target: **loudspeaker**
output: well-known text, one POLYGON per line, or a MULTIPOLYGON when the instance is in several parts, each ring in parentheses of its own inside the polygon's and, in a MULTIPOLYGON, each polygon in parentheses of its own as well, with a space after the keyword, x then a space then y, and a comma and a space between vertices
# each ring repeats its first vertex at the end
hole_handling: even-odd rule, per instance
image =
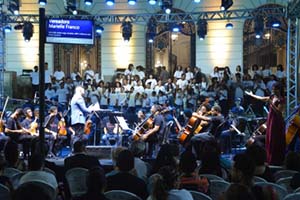
POLYGON ((86 151, 88 156, 89 155, 97 157, 99 159, 107 159, 111 160, 112 158, 112 150, 116 147, 110 146, 86 146, 86 151))

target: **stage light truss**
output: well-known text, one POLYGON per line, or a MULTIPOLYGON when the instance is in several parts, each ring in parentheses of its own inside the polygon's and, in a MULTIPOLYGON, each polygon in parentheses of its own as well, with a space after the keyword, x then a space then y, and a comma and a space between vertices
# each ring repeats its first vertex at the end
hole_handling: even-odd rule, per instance
MULTIPOLYGON (((204 19, 208 21, 219 20, 249 19, 255 17, 258 12, 262 16, 269 16, 270 14, 275 17, 286 16, 286 8, 262 8, 260 9, 244 9, 238 10, 216 11, 201 12, 179 13, 164 14, 159 13, 149 14, 151 13, 143 14, 129 14, 95 15, 76 15, 78 16, 70 15, 49 15, 45 17, 49 18, 53 18, 76 19, 89 19, 101 24, 114 24, 121 23, 125 21, 128 21, 132 23, 142 23, 146 24, 152 16, 158 23, 178 23, 183 21, 188 22, 196 22, 200 19, 204 19)), ((39 19, 39 15, 24 15, 20 14, 19 16, 10 15, 6 15, 4 23, 21 23, 25 21, 29 21, 33 23, 38 23, 39 19)))
POLYGON ((287 15, 289 18, 292 17, 298 17, 299 19, 300 15, 300 0, 291 0, 293 1, 289 1, 288 6, 287 15))

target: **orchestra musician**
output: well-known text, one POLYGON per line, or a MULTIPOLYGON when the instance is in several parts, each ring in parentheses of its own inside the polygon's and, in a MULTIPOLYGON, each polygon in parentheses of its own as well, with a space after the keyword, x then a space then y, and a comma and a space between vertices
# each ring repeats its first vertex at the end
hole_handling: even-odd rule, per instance
POLYGON ((22 143, 23 149, 24 154, 25 152, 25 157, 27 152, 26 141, 29 138, 31 138, 29 130, 28 130, 23 127, 22 126, 20 122, 22 116, 24 116, 24 113, 22 108, 16 108, 14 111, 7 120, 5 129, 5 133, 10 137, 10 139, 18 143, 22 143))
POLYGON ((282 88, 279 83, 275 83, 272 88, 272 92, 271 96, 260 96, 256 95, 251 92, 244 92, 248 95, 256 99, 269 103, 269 110, 267 118, 266 131, 266 139, 265 144, 267 155, 267 160, 268 164, 275 165, 282 165, 285 157, 285 151, 286 145, 285 138, 286 140, 285 133, 285 122, 283 116, 284 102, 282 88))
POLYGON ((4 117, 5 117, 3 111, 0 111, 0 117, 1 115, 0 124, 0 153, 4 148, 4 147, 9 139, 9 137, 5 135, 4 130, 5 126, 5 122, 4 117))
POLYGON ((27 135, 26 133, 26 138, 23 138, 23 152, 25 157, 29 155, 30 146, 32 139, 36 137, 37 135, 37 124, 35 120, 33 120, 33 113, 31 108, 29 107, 27 107, 23 109, 23 111, 25 115, 25 119, 21 122, 21 126, 30 132, 27 135))
POLYGON ((74 139, 72 143, 76 142, 77 140, 81 140, 87 142, 89 136, 84 133, 84 128, 87 114, 91 113, 91 112, 86 106, 83 95, 84 95, 84 89, 82 86, 78 86, 75 88, 75 92, 71 100, 71 124, 72 128, 75 132, 75 134, 74 139))
POLYGON ((163 135, 166 125, 166 123, 164 117, 160 112, 161 110, 161 106, 156 104, 154 104, 151 108, 150 110, 152 115, 153 115, 153 128, 152 128, 148 130, 143 134, 141 136, 141 140, 146 142, 147 146, 146 155, 150 157, 154 155, 155 156, 157 155, 155 155, 158 150, 160 143, 161 142, 162 142, 163 135))
MULTIPOLYGON (((200 133, 195 133, 195 134, 191 139, 191 143, 195 150, 199 158, 200 156, 199 154, 202 150, 202 148, 205 143, 205 142, 209 142, 215 140, 220 135, 221 131, 221 127, 224 122, 224 118, 222 114, 221 113, 221 107, 218 105, 214 105, 209 113, 209 115, 205 114, 202 114, 203 111, 193 113, 192 116, 194 116, 201 120, 200 126, 201 125, 205 127, 200 133)), ((203 105, 201 109, 199 110, 205 109, 206 105, 203 105)))

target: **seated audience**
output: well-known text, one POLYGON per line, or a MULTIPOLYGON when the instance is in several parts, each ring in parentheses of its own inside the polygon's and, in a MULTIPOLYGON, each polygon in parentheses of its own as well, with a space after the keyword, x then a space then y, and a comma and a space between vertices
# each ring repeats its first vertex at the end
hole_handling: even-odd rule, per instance
POLYGON ((144 180, 148 179, 147 178, 148 172, 148 168, 146 164, 141 158, 144 154, 145 156, 145 143, 140 141, 136 141, 132 143, 130 147, 130 151, 131 151, 134 157, 134 167, 136 171, 138 177, 144 180))
POLYGON ((23 171, 27 170, 26 169, 26 165, 23 160, 19 158, 19 153, 20 153, 18 149, 18 145, 17 143, 13 141, 9 141, 6 145, 4 150, 4 154, 6 162, 6 167, 10 167, 13 168, 23 171))
POLYGON ((294 190, 298 189, 299 187, 300 189, 300 173, 295 173, 290 182, 290 187, 294 190))
MULTIPOLYGON (((113 170, 108 173, 106 173, 106 177, 117 174, 119 171, 117 165, 116 167, 117 159, 118 157, 120 152, 127 149, 127 148, 120 146, 118 147, 117 147, 113 149, 112 150, 111 156, 112 155, 113 170)), ((135 173, 132 174, 135 175, 135 173)))
POLYGON ((300 157, 299 153, 291 151, 289 152, 288 152, 285 158, 284 165, 284 166, 286 170, 290 170, 299 171, 300 173, 300 157))
POLYGON ((148 198, 147 200, 193 200, 192 196, 187 190, 183 189, 178 189, 178 174, 177 170, 173 167, 169 166, 165 166, 161 168, 160 169, 158 173, 159 175, 157 179, 155 180, 153 188, 152 193, 148 198))
POLYGON ((274 178, 271 172, 269 167, 266 163, 266 153, 265 149, 260 146, 254 144, 247 147, 246 153, 255 163, 255 168, 254 175, 263 178, 269 182, 274 182, 274 178))
POLYGON ((1 184, 9 188, 11 192, 13 191, 13 187, 11 181, 10 181, 9 177, 4 176, 3 174, 5 166, 5 161, 3 157, 1 155, 0 157, 0 184, 1 184))
POLYGON ((233 184, 231 184, 227 190, 220 198, 220 200, 257 200, 254 195, 249 188, 244 185, 235 183, 233 184))
POLYGON ((101 166, 98 159, 96 157, 88 155, 86 155, 86 151, 84 143, 81 141, 76 141, 74 144, 74 148, 73 155, 69 157, 67 157, 64 161, 64 166, 66 171, 73 168, 80 167, 84 168, 89 169, 93 167, 101 167, 101 166))
POLYGON ((103 194, 105 190, 106 184, 105 172, 104 171, 101 167, 90 168, 89 170, 86 181, 88 190, 86 194, 85 196, 84 194, 83 200, 108 200, 103 194))
POLYGON ((41 185, 39 185, 35 183, 26 183, 17 188, 17 189, 13 195, 13 200, 51 200, 55 199, 55 196, 48 190, 41 185))
POLYGON ((194 154, 190 151, 186 151, 181 154, 179 165, 179 169, 181 173, 180 178, 180 186, 178 187, 183 188, 189 190, 193 190, 208 194, 209 182, 207 178, 205 177, 200 177, 196 174, 195 170, 197 166, 196 158, 194 154))
POLYGON ((117 166, 119 171, 117 174, 107 177, 107 186, 106 190, 108 191, 113 190, 124 190, 135 194, 141 198, 144 199, 148 198, 147 197, 147 192, 146 183, 141 179, 130 173, 130 172, 134 167, 134 158, 132 154, 129 150, 124 150, 119 153, 117 160, 116 166, 117 166))
POLYGON ((162 145, 158 153, 152 170, 152 174, 157 173, 161 167, 168 166, 168 165, 171 166, 175 167, 177 164, 176 158, 174 154, 174 149, 173 151, 172 145, 168 144, 163 144, 165 145, 162 145))

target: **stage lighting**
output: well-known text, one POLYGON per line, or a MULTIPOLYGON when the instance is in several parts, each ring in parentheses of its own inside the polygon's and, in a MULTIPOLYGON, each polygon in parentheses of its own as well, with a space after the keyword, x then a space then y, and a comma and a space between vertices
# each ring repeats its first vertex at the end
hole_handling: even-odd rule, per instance
POLYGON ((47 0, 40 0, 38 1, 41 6, 45 6, 47 4, 47 0))
POLYGON ((268 17, 266 25, 268 28, 277 28, 281 26, 281 24, 280 20, 276 19, 278 18, 272 17, 268 17))
POLYGON ((148 0, 148 3, 151 5, 155 5, 156 4, 156 0, 148 0))
POLYGON ((231 0, 222 0, 221 6, 221 10, 224 11, 228 9, 233 5, 233 1, 231 0))
POLYGON ((33 35, 33 26, 31 22, 24 22, 23 31, 23 36, 25 41, 28 42, 29 42, 31 38, 33 35))
POLYGON ((203 19, 199 19, 197 22, 197 33, 200 40, 204 40, 206 35, 207 35, 207 21, 203 19))
POLYGON ((12 14, 17 15, 19 14, 19 0, 12 0, 10 1, 9 2, 8 9, 12 14))
POLYGON ((161 5, 161 9, 165 11, 164 12, 167 14, 170 14, 172 10, 172 6, 173 6, 172 0, 163 0, 161 5))
POLYGON ((106 0, 106 4, 109 6, 113 6, 115 2, 114 0, 106 0))
POLYGON ((172 28, 172 32, 179 32, 180 30, 180 26, 178 24, 174 24, 172 28))
POLYGON ((132 26, 131 22, 127 21, 124 21, 121 26, 122 32, 122 36, 124 40, 124 41, 129 42, 130 39, 132 35, 132 26))
POLYGON ((156 35, 157 23, 155 19, 154 18, 150 18, 147 24, 147 31, 148 41, 149 43, 153 43, 156 35))
POLYGON ((264 18, 261 16, 256 16, 254 20, 254 27, 255 37, 258 39, 262 38, 264 29, 264 18))
POLYGON ((136 0, 128 0, 128 4, 131 5, 135 5, 136 4, 136 0))
POLYGON ((23 29, 23 25, 19 23, 20 24, 15 25, 14 28, 16 30, 22 30, 23 29))
POLYGON ((195 3, 200 3, 201 0, 194 0, 195 3))
POLYGON ((12 29, 11 25, 5 25, 4 28, 4 32, 7 33, 11 32, 12 30, 12 29))
POLYGON ((96 33, 98 34, 102 34, 103 30, 104 32, 104 27, 100 25, 96 25, 95 30, 96 33))
POLYGON ((233 24, 229 22, 225 25, 226 29, 233 29, 233 24))
POLYGON ((85 5, 90 6, 92 5, 93 1, 94 0, 84 0, 85 5))

